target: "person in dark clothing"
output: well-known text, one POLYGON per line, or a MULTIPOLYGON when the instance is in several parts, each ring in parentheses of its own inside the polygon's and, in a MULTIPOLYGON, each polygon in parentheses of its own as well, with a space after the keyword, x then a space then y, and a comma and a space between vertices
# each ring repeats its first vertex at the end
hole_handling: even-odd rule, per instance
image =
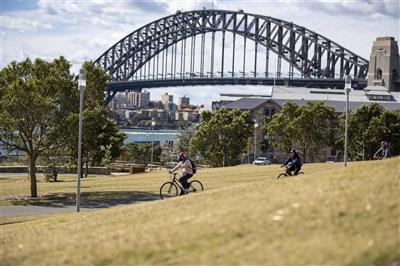
POLYGON ((390 153, 388 145, 386 141, 382 141, 381 144, 381 146, 375 154, 374 154, 373 158, 376 159, 385 159, 389 157, 390 155, 390 153))
POLYGON ((281 167, 285 166, 289 164, 290 164, 287 170, 287 174, 290 175, 292 175, 292 171, 293 171, 293 175, 297 175, 301 169, 301 165, 302 165, 300 156, 294 148, 292 148, 291 153, 291 154, 285 162, 281 167))

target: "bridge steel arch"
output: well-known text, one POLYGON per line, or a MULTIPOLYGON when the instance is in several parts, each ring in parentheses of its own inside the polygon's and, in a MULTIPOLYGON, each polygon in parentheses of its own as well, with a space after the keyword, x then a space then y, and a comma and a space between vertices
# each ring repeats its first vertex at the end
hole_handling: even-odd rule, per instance
MULTIPOLYGON (((205 9, 185 12, 179 12, 152 22, 129 34, 103 53, 94 63, 99 65, 112 76, 112 84, 126 84, 133 80, 135 75, 149 62, 165 50, 183 40, 190 38, 208 33, 213 34, 213 40, 215 32, 222 32, 225 42, 225 32, 229 32, 255 42, 255 54, 257 58, 257 45, 263 46, 266 50, 267 60, 269 51, 276 54, 278 58, 277 67, 279 69, 282 59, 288 63, 292 74, 288 76, 293 79, 293 69, 297 70, 305 81, 326 80, 338 80, 343 81, 345 75, 352 75, 355 80, 365 80, 368 72, 368 61, 331 40, 317 33, 296 24, 272 17, 247 13, 240 11, 212 10, 205 9)), ((211 84, 215 83, 215 79, 226 79, 223 69, 218 76, 211 66, 211 78, 207 77, 211 84)), ((256 75, 257 59, 255 57, 254 80, 260 80, 256 75)), ((267 61, 264 78, 268 80, 268 65, 267 61)), ((280 68, 277 73, 279 79, 280 68)), ((152 82, 149 75, 148 82, 152 82)), ((214 53, 211 58, 214 60, 214 53)), ((224 65, 222 60, 222 70, 224 65)), ((243 77, 245 72, 243 67, 243 77)))

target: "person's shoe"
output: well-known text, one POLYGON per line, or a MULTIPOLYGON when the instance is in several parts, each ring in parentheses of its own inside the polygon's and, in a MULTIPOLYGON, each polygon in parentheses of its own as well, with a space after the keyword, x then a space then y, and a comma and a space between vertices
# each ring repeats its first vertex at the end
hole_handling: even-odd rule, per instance
POLYGON ((186 194, 184 190, 181 190, 180 194, 178 195, 185 195, 186 194))

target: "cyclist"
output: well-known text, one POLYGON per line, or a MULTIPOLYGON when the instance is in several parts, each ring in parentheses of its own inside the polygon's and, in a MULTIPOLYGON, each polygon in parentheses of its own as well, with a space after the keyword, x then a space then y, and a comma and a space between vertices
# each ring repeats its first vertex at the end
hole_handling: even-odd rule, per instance
MULTIPOLYGON (((169 173, 173 173, 174 172, 178 169, 180 168, 182 171, 182 175, 179 179, 179 181, 184 189, 187 190, 189 187, 188 179, 192 177, 193 175, 193 171, 192 164, 188 158, 186 152, 182 151, 179 154, 179 161, 178 165, 171 170, 170 169, 169 173)), ((185 191, 181 190, 181 195, 185 194, 185 191)))
POLYGON ((381 141, 381 146, 378 150, 374 155, 373 158, 376 159, 384 159, 389 157, 390 155, 389 148, 386 141, 382 140, 384 141, 381 141))
POLYGON ((294 148, 291 149, 291 154, 289 157, 281 167, 288 165, 287 173, 288 175, 292 175, 292 170, 293 172, 294 170, 293 175, 297 175, 301 169, 301 165, 302 165, 300 156, 294 148))

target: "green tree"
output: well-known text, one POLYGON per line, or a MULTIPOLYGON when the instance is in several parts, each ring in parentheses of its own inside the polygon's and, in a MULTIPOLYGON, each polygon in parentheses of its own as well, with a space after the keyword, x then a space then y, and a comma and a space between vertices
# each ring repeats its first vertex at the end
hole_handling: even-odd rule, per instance
POLYGON ((304 161, 306 161, 308 153, 311 157, 311 161, 319 153, 321 148, 329 146, 333 146, 335 129, 337 124, 334 108, 327 105, 321 102, 309 102, 305 105, 301 106, 291 103, 286 103, 280 113, 274 115, 272 119, 266 123, 264 129, 270 136, 274 136, 272 143, 276 146, 285 150, 288 152, 291 147, 298 147, 302 152, 304 161))
MULTIPOLYGON (((372 131, 375 132, 376 138, 379 142, 383 140, 387 141, 390 147, 391 155, 394 156, 400 155, 400 109, 392 111, 386 110, 382 113, 377 121, 371 123, 372 131)), ((378 146, 380 143, 375 144, 378 146)), ((375 147, 376 149, 379 147, 375 147)))
MULTIPOLYGON (((107 114, 107 110, 103 105, 104 90, 110 78, 105 71, 98 66, 94 65, 90 62, 85 62, 83 65, 87 72, 86 79, 86 88, 84 94, 83 128, 82 151, 83 161, 87 169, 89 165, 101 165, 105 156, 107 151, 104 147, 109 147, 110 155, 110 161, 119 156, 125 135, 123 133, 119 133, 116 123, 109 119, 107 114)), ((79 117, 78 108, 69 118, 68 123, 69 127, 64 130, 64 143, 70 153, 71 157, 76 157, 77 153, 78 127, 79 117)), ((79 103, 79 98, 74 99, 79 103)), ((85 172, 87 176, 88 171, 85 172)))
POLYGON ((285 103, 281 111, 273 116, 271 119, 266 119, 264 125, 264 130, 267 134, 271 140, 270 143, 275 147, 283 150, 289 152, 291 148, 295 146, 296 140, 296 130, 295 125, 292 120, 300 114, 299 106, 296 104, 288 102, 289 103, 285 103))
MULTIPOLYGON (((143 144, 129 143, 125 145, 124 150, 125 156, 127 160, 132 162, 137 163, 147 164, 151 162, 151 156, 152 144, 143 144)), ((155 162, 159 162, 162 151, 161 145, 155 144, 153 146, 153 161, 155 162)))
POLYGON ((252 135, 253 122, 251 121, 249 112, 243 112, 237 109, 229 111, 224 108, 222 108, 214 113, 206 111, 201 114, 202 120, 199 126, 198 131, 192 139, 191 143, 192 147, 191 149, 193 153, 198 153, 209 163, 216 166, 226 166, 239 164, 242 155, 245 151, 248 138, 252 135))
POLYGON ((0 71, 0 142, 10 148, 24 151, 27 155, 29 159, 30 187, 32 197, 37 197, 36 170, 36 162, 39 156, 44 152, 50 149, 56 148, 61 145, 60 132, 64 131, 68 114, 77 106, 74 101, 78 96, 73 75, 70 74, 70 63, 62 57, 49 62, 37 58, 34 62, 28 59, 19 63, 14 61, 0 71))
POLYGON ((173 155, 173 152, 171 150, 167 149, 163 149, 160 156, 160 162, 163 164, 168 162, 175 161, 175 159, 173 155))
MULTIPOLYGON (((44 153, 56 156, 64 155, 67 151, 73 159, 77 155, 79 96, 75 76, 70 74, 70 65, 68 61, 61 57, 50 62, 38 59, 33 62, 28 59, 20 63, 14 62, 0 71, 0 141, 9 148, 23 150, 29 158, 29 167, 31 187, 31 196, 36 198, 37 194, 35 167, 37 159, 44 153), (55 154, 61 150, 62 154, 55 154)), ((102 105, 104 94, 104 89, 110 77, 100 68, 87 61, 84 65, 87 71, 87 84, 84 101, 84 114, 83 153, 87 162, 91 160, 99 165, 106 152, 100 148, 111 145, 110 151, 113 158, 117 156, 125 135, 119 133, 116 125, 107 118, 107 111, 102 105)))
MULTIPOLYGON (((376 103, 363 106, 354 111, 349 111, 348 132, 349 139, 348 144, 348 157, 354 160, 368 159, 372 159, 375 152, 379 147, 381 141, 386 140, 390 145, 392 155, 400 154, 400 110, 390 111, 386 110, 380 105, 376 103)), ((337 149, 342 155, 344 144, 344 123, 345 117, 343 114, 340 118, 340 132, 336 144, 337 149)))
POLYGON ((176 152, 182 151, 186 151, 190 154, 188 155, 192 155, 190 142, 194 135, 197 133, 198 129, 198 125, 194 124, 189 125, 186 129, 182 129, 178 131, 178 137, 176 147, 176 152))

